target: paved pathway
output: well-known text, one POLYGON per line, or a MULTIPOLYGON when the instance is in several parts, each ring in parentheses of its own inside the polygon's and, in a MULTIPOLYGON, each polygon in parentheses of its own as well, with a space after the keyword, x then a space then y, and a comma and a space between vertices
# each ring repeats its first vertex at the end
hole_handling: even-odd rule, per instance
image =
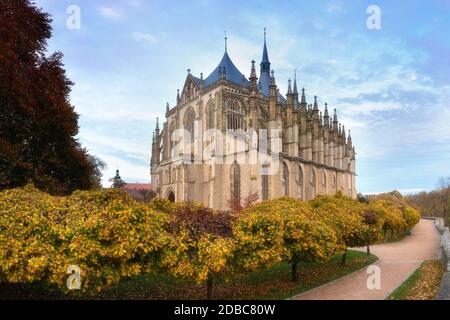
POLYGON ((352 274, 338 280, 291 298, 294 300, 377 300, 384 299, 406 280, 420 265, 423 261, 436 258, 438 254, 439 246, 439 234, 436 229, 432 220, 421 220, 413 230, 411 235, 406 237, 403 241, 371 246, 371 252, 376 255, 380 260, 374 264, 381 267, 381 289, 368 290, 367 285, 367 280, 370 275, 365 268, 352 274))

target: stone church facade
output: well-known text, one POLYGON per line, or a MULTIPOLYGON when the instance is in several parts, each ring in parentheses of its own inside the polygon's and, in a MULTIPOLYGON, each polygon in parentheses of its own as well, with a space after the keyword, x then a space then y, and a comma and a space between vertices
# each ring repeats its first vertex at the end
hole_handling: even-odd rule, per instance
POLYGON ((151 163, 151 178, 153 187, 160 197, 175 201, 198 201, 211 208, 228 209, 232 200, 241 200, 252 194, 257 194, 260 200, 272 199, 286 195, 307 201, 320 194, 333 194, 339 191, 351 197, 356 198, 355 175, 355 151, 350 134, 346 135, 345 128, 338 121, 336 110, 331 114, 327 105, 320 111, 316 96, 310 105, 307 101, 304 88, 299 94, 296 77, 288 82, 288 91, 285 97, 278 91, 274 72, 271 68, 265 38, 259 76, 252 60, 250 77, 246 78, 231 61, 225 45, 225 53, 219 64, 208 77, 195 77, 189 70, 183 90, 178 92, 176 106, 171 108, 167 103, 165 120, 161 128, 158 121, 153 137, 151 163))

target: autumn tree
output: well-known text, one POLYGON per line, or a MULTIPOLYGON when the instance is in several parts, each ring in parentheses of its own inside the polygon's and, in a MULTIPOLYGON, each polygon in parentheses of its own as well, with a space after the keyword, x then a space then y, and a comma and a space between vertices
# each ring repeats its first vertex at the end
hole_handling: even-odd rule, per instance
POLYGON ((444 226, 448 226, 450 218, 450 177, 446 177, 448 178, 440 178, 438 184, 438 189, 441 195, 441 199, 443 206, 443 214, 444 226))
POLYGON ((69 96, 73 83, 69 80, 63 67, 61 52, 46 55, 47 41, 52 36, 51 17, 39 9, 30 0, 1 0, 0 5, 0 190, 24 185, 31 182, 41 189, 56 194, 67 194, 77 189, 90 189, 98 184, 98 162, 88 154, 75 137, 78 133, 78 117, 69 101, 69 96))
POLYGON ((164 251, 161 256, 161 266, 162 270, 167 271, 176 277, 184 278, 192 280, 199 284, 206 284, 206 296, 208 300, 213 298, 214 283, 217 278, 231 275, 230 262, 232 255, 233 242, 232 223, 235 217, 231 214, 226 212, 219 212, 206 208, 200 204, 192 203, 183 203, 173 205, 164 201, 157 200, 152 202, 149 206, 157 208, 166 204, 172 206, 166 213, 170 213, 170 221, 167 229, 170 235, 170 240, 167 244, 164 251))

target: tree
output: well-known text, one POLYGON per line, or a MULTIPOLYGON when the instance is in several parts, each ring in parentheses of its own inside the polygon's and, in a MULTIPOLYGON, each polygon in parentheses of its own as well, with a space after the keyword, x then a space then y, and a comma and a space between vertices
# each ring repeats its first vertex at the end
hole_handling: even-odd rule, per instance
POLYGON ((39 188, 54 194, 68 194, 77 189, 89 189, 96 186, 98 174, 97 162, 91 158, 75 137, 78 133, 78 117, 69 101, 69 96, 73 83, 67 78, 62 61, 63 56, 59 51, 46 57, 47 41, 51 36, 51 17, 39 9, 30 0, 2 0, 0 4, 0 190, 22 186, 31 182, 39 188))
MULTIPOLYGON (((262 240, 266 241, 266 248, 262 247, 252 254, 244 252, 244 261, 248 261, 253 256, 251 262, 258 267, 263 263, 267 265, 266 258, 270 264, 277 261, 272 259, 279 258, 291 264, 292 281, 298 281, 298 266, 300 262, 305 261, 323 262, 328 260, 334 253, 336 242, 335 232, 323 222, 312 217, 310 208, 308 204, 294 198, 282 197, 284 198, 266 201, 257 204, 243 211, 243 217, 254 215, 253 222, 257 216, 260 220, 262 217, 269 218, 275 215, 270 222, 274 227, 273 229, 267 229, 259 230, 260 226, 265 226, 259 222, 251 226, 258 232, 254 240, 254 244, 248 246, 255 249, 255 244, 262 240), (281 236, 282 244, 278 252, 267 254, 263 250, 277 250, 278 241, 278 237, 277 219, 281 219, 281 236)), ((247 239, 252 239, 252 233, 246 233, 247 239)))
POLYGON ((237 199, 233 197, 232 199, 228 200, 228 204, 231 211, 234 212, 240 212, 250 207, 254 204, 259 200, 259 195, 258 191, 253 193, 249 193, 242 201, 241 197, 237 198, 237 199))
POLYGON ((440 178, 438 184, 438 188, 442 196, 443 210, 443 214, 444 226, 448 226, 449 222, 450 206, 450 177, 446 177, 448 178, 440 178))
POLYGON ((161 257, 161 269, 169 271, 172 275, 193 280, 197 283, 205 283, 207 288, 206 296, 208 300, 212 299, 215 279, 220 276, 223 277, 231 274, 230 264, 229 262, 232 256, 233 241, 232 240, 232 222, 236 217, 228 212, 217 212, 195 203, 189 203, 175 204, 176 208, 166 201, 152 201, 150 206, 157 208, 165 203, 173 208, 169 209, 171 220, 168 225, 168 232, 171 236, 169 241, 161 257))
POLYGON ((81 292, 91 294, 102 290, 118 282, 122 279, 153 271, 156 267, 163 250, 167 247, 169 240, 167 231, 168 216, 163 213, 159 213, 142 204, 137 203, 128 194, 115 190, 76 191, 69 197, 54 197, 38 190, 30 185, 22 188, 0 191, 0 262, 0 282, 19 283, 32 283, 39 282, 55 286, 64 292, 69 293, 66 283, 68 277, 67 272, 69 266, 75 266, 81 270, 81 292))
POLYGON ((119 173, 119 172, 118 168, 116 171, 116 175, 112 178, 109 180, 114 183, 112 183, 111 188, 118 189, 120 189, 126 185, 126 182, 123 181, 119 173))

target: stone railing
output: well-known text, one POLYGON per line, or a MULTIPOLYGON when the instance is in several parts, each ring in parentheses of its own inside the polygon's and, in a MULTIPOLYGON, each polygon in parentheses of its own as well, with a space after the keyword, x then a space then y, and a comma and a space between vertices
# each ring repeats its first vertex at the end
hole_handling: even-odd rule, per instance
POLYGON ((450 231, 448 227, 444 227, 443 219, 438 217, 435 221, 435 226, 439 231, 441 235, 441 258, 444 266, 445 272, 441 284, 438 296, 438 300, 450 300, 450 231))

